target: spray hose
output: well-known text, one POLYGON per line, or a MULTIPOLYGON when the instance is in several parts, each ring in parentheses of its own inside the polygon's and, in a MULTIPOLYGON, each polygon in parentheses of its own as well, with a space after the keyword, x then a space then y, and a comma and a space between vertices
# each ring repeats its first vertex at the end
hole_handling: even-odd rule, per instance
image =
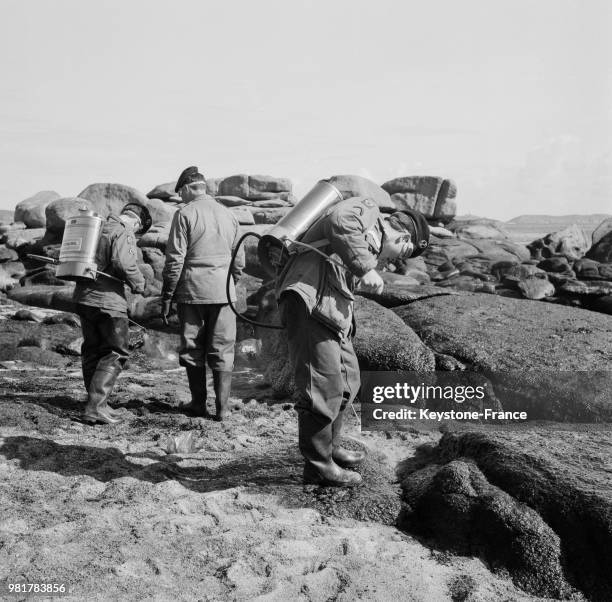
MULTIPOLYGON (((237 310, 231 300, 230 293, 230 287, 232 275, 232 269, 237 255, 244 240, 250 236, 254 237, 261 241, 262 235, 252 232, 246 232, 239 240, 232 254, 226 282, 226 295, 230 307, 238 318, 256 326, 274 329, 284 329, 283 325, 264 323, 248 318, 237 310)), ((335 264, 340 268, 345 269, 344 265, 329 256, 310 244, 299 241, 288 239, 284 239, 293 245, 303 248, 306 251, 312 251, 322 256, 325 260, 335 264)), ((274 282, 278 280, 278 267, 275 275, 274 282)), ((283 247, 281 253, 286 252, 286 248, 283 247)), ((261 286, 264 286, 269 283, 265 283, 261 286)))
POLYGON ((233 312, 239 319, 259 327, 281 330, 285 328, 280 324, 273 324, 265 323, 250 319, 238 311, 231 299, 230 290, 232 275, 232 270, 238 253, 245 239, 251 236, 261 240, 261 235, 253 232, 246 232, 239 240, 232 254, 229 268, 226 283, 226 296, 230 307, 233 312))

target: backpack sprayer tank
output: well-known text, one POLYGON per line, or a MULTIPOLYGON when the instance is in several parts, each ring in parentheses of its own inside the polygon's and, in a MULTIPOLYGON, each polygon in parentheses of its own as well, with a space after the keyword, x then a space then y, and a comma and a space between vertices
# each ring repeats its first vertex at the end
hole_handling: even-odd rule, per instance
POLYGON ((85 209, 79 209, 79 215, 71 217, 66 220, 65 228, 56 271, 56 276, 61 279, 75 281, 96 280, 98 267, 95 261, 96 253, 104 219, 95 212, 85 209))
MULTIPOLYGON (((252 236, 259 239, 257 250, 259 260, 264 269, 272 276, 276 276, 282 266, 282 261, 297 250, 298 245, 310 247, 299 242, 299 238, 333 205, 343 199, 341 192, 327 180, 321 180, 280 220, 263 236, 253 232, 248 232, 242 235, 233 252, 230 264, 232 267, 242 244, 246 238, 252 236)), ((228 271, 226 283, 226 293, 229 305, 232 310, 239 318, 257 326, 276 329, 283 329, 282 325, 257 322, 239 313, 232 302, 230 296, 232 272, 231 267, 228 271)))
POLYGON ((259 259, 264 269, 272 275, 276 273, 277 268, 271 260, 270 251, 274 248, 290 253, 292 249, 292 243, 300 238, 318 218, 331 206, 343 199, 341 192, 327 180, 321 180, 278 222, 260 239, 257 250, 259 259))

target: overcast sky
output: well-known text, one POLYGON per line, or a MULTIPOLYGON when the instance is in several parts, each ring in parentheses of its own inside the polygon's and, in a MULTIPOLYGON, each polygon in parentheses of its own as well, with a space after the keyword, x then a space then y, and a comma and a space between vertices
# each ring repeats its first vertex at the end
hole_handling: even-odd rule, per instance
POLYGON ((212 178, 246 172, 290 177, 299 195, 318 180, 333 174, 357 173, 381 183, 399 175, 440 175, 457 181, 459 211, 505 219, 524 213, 612 213, 612 3, 608 0, 367 0, 253 0, 235 1, 171 0, 0 0, 0 208, 9 208, 39 190, 50 189, 72 197, 92 182, 117 182, 135 186, 145 193, 158 183, 174 180, 184 167, 193 163, 212 178))

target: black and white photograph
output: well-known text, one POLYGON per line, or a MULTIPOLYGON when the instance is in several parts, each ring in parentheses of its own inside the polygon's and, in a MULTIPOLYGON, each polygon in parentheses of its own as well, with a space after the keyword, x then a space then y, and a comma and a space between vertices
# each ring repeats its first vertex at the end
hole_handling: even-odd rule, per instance
POLYGON ((609 602, 612 598, 612 6, 608 0, 225 0, 0 0, 0 600, 268 602, 609 602))

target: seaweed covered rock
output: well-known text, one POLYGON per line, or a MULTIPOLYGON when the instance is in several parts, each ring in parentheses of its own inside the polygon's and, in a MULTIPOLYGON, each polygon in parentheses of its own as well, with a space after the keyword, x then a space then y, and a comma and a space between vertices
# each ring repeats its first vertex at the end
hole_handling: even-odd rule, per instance
POLYGON ((534 510, 517 500, 489 482, 473 461, 459 458, 442 466, 431 465, 405 476, 401 482, 404 500, 409 505, 400 518, 400 526, 407 530, 435 540, 436 544, 458 553, 479 556, 493 569, 508 571, 517 585, 530 593, 542 596, 563 597, 570 591, 562 570, 560 541, 557 535, 534 510))
POLYGON ((396 314, 373 301, 362 297, 355 297, 354 313, 357 329, 353 342, 361 370, 376 370, 392 371, 399 370, 421 372, 433 371, 435 367, 435 360, 432 351, 426 347, 412 329, 408 327, 396 314))
MULTIPOLYGON (((548 429, 536 428, 481 432, 445 433, 436 450, 436 462, 464 462, 466 457, 475 463, 487 480, 513 497, 517 503, 526 505, 533 509, 560 538, 563 564, 568 581, 586 593, 590 600, 612 600, 612 575, 609 569, 609 551, 612 546, 612 484, 605 466, 610 456, 610 426, 587 429, 572 425, 563 429, 548 429)), ((520 547, 521 541, 517 533, 513 539, 520 547)))

